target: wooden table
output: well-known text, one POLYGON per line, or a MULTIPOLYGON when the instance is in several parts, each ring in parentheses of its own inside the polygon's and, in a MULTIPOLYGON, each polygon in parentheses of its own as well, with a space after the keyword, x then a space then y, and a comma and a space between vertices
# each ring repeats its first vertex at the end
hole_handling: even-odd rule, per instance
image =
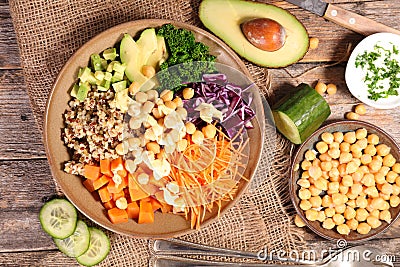
MULTIPOLYGON (((38 212, 45 199, 56 193, 48 165, 41 136, 36 126, 29 102, 18 52, 17 43, 9 11, 8 0, 0 0, 0 266, 67 266, 76 265, 75 261, 64 256, 56 248, 53 242, 41 229, 38 219, 38 212)), ((338 94, 327 97, 333 113, 329 119, 343 119, 345 113, 351 110, 358 101, 350 95, 344 82, 344 74, 345 62, 331 67, 321 67, 313 70, 298 78, 292 78, 314 67, 336 62, 346 57, 346 49, 350 43, 353 47, 362 39, 361 35, 352 32, 283 1, 271 1, 265 2, 273 3, 289 10, 303 22, 312 37, 318 37, 320 41, 318 49, 310 51, 301 62, 284 69, 272 70, 274 93, 269 96, 271 102, 283 95, 289 86, 304 82, 314 85, 319 79, 326 83, 335 83, 338 87, 338 94)), ((330 2, 398 29, 400 17, 400 2, 396 0, 373 1, 367 0, 335 0, 330 2)), ((367 112, 361 119, 373 123, 389 132, 400 143, 400 114, 395 110, 378 110, 368 107, 367 112)), ((400 244, 400 219, 389 231, 368 243, 381 247, 387 253, 400 255, 398 248, 400 244)), ((305 228, 303 236, 311 247, 327 242, 305 228)))

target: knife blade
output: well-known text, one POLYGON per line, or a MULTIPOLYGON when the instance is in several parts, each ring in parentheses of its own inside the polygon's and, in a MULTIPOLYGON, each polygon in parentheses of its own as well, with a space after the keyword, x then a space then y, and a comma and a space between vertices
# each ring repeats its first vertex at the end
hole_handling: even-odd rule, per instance
POLYGON ((288 2, 304 9, 327 19, 337 24, 354 31, 363 35, 369 35, 380 32, 388 32, 398 34, 400 34, 400 31, 355 13, 344 9, 329 3, 325 2, 321 0, 285 0, 288 2))

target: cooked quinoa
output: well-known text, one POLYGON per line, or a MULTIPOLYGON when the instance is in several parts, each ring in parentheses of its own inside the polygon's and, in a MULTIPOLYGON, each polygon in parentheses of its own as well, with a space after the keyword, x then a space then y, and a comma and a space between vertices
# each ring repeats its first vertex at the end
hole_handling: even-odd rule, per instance
POLYGON ((65 163, 64 169, 66 173, 83 175, 83 165, 90 163, 97 163, 104 158, 117 158, 118 154, 115 151, 115 146, 123 140, 123 113, 115 107, 114 93, 110 90, 106 92, 92 91, 88 93, 86 100, 81 102, 75 98, 69 102, 69 107, 64 114, 65 124, 62 135, 64 142, 72 153, 72 159, 65 163))

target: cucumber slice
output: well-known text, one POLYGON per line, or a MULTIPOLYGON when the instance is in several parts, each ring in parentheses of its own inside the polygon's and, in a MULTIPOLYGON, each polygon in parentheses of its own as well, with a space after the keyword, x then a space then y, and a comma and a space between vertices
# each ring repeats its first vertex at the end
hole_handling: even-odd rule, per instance
POLYGON ((303 83, 297 87, 298 90, 293 95, 289 95, 277 103, 273 110, 273 115, 277 129, 288 139, 295 144, 300 144, 306 140, 314 131, 318 129, 323 122, 328 118, 331 113, 329 105, 323 97, 314 89, 308 85, 303 83))
POLYGON ((65 254, 70 257, 77 257, 81 255, 86 252, 89 247, 90 241, 90 234, 88 226, 82 220, 78 220, 76 228, 72 235, 64 239, 59 239, 55 238, 53 239, 59 250, 65 254))
POLYGON ((41 209, 39 214, 39 218, 42 228, 51 236, 55 238, 62 239, 66 238, 74 233, 76 227, 77 221, 77 212, 74 206, 70 202, 65 199, 53 199, 45 204, 41 209))
POLYGON ((75 259, 82 265, 87 266, 93 266, 99 263, 106 258, 110 250, 110 242, 108 238, 103 231, 93 227, 89 227, 90 237, 90 244, 88 249, 85 253, 75 259))

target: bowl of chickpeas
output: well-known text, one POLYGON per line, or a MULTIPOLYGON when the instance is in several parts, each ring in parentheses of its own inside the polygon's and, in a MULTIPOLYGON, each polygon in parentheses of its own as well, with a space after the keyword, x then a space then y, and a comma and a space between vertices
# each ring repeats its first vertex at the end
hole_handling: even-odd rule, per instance
POLYGON ((311 135, 296 151, 291 167, 290 193, 293 204, 297 212, 295 220, 296 225, 301 227, 306 225, 315 233, 325 238, 332 240, 344 239, 349 242, 358 242, 373 238, 388 229, 398 217, 400 212, 400 149, 393 138, 387 133, 375 125, 366 122, 345 120, 332 122, 323 126, 311 135))

